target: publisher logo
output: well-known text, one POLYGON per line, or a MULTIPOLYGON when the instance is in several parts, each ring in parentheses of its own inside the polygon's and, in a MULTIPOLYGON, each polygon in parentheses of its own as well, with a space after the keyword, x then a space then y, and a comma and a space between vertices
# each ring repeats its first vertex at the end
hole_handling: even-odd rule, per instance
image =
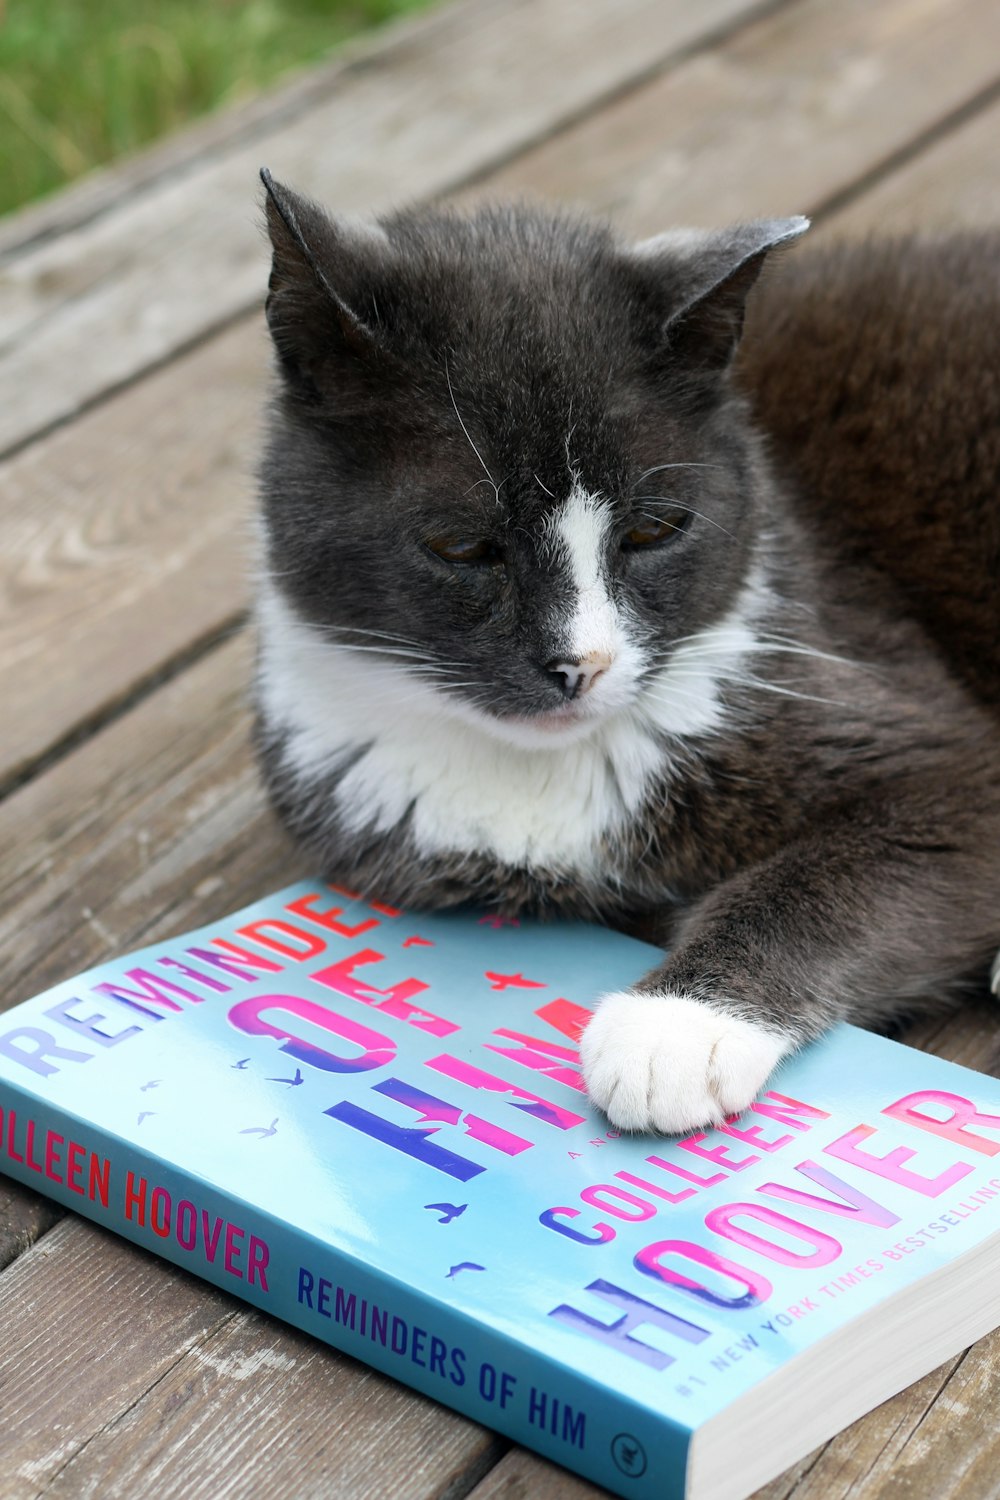
POLYGON ((647 1456, 641 1443, 629 1433, 620 1433, 614 1439, 611 1446, 611 1454, 616 1467, 629 1478, 638 1478, 645 1472, 647 1465, 647 1456))

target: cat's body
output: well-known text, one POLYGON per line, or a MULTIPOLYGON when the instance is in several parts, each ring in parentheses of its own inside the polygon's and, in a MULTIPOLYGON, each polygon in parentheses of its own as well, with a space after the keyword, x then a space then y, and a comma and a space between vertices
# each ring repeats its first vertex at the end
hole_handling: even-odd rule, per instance
POLYGON ((752 301, 737 374, 798 514, 814 532, 817 550, 835 565, 834 588, 873 592, 883 615, 913 617, 976 697, 1000 712, 1000 230, 868 241, 814 250, 807 244, 759 287, 752 301))
MULTIPOLYGON (((745 1105, 780 1055, 843 1014, 867 1022, 957 993, 1000 944, 1000 757, 996 702, 997 419, 964 457, 979 528, 973 548, 963 543, 958 473, 946 498, 916 443, 884 441, 881 461, 860 441, 850 374, 869 357, 861 325, 850 358, 823 329, 843 330, 865 252, 842 255, 843 309, 830 270, 801 271, 784 298, 780 274, 758 296, 740 377, 772 440, 777 480, 730 382, 745 296, 769 247, 800 232, 795 220, 702 240, 683 234, 626 252, 602 230, 540 213, 496 213, 471 222, 405 214, 374 233, 332 227, 308 206, 273 188, 271 224, 276 253, 269 316, 285 373, 263 477, 268 553, 260 594, 259 745, 275 805, 331 877, 397 902, 442 906, 472 899, 501 909, 594 916, 672 943, 671 958, 635 992, 606 998, 583 1040, 587 1084, 617 1124, 683 1130, 745 1105), (913 452, 924 465, 913 515, 886 528, 881 490, 913 452), (948 547, 920 564, 927 496, 949 509, 948 547), (920 566, 937 578, 938 645, 930 641, 920 566), (956 603, 953 580, 972 568, 956 603)), ((994 381, 982 409, 996 413, 996 373, 982 341, 980 381, 994 381)), ((932 451, 948 441, 947 400, 935 409, 932 451)))

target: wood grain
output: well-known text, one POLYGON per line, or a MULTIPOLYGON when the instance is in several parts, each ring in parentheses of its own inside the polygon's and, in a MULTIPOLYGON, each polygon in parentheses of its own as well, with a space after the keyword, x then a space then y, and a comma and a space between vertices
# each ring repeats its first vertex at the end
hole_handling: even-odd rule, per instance
POLYGON ((4 1392, 0 1447, 4 1500, 46 1497, 194 1497, 362 1494, 374 1468, 387 1493, 418 1500, 467 1489, 506 1446, 479 1426, 322 1345, 70 1214, 0 1278, 0 1387, 4 1392))
POLYGON ((249 641, 245 636, 219 649, 0 804, 0 1009, 107 957, 235 909, 271 887, 308 873, 264 808, 264 798, 251 761, 245 697, 249 668, 249 641))
POLYGON ((245 143, 284 123, 300 117, 314 105, 323 102, 353 74, 375 67, 392 53, 409 47, 412 33, 417 30, 425 47, 433 47, 435 36, 454 27, 453 11, 478 4, 478 0, 437 0, 430 10, 396 18, 376 31, 342 42, 328 61, 309 63, 264 92, 225 106, 110 165, 96 169, 50 195, 0 219, 0 263, 10 261, 52 239, 83 226, 136 193, 148 192, 166 177, 196 170, 201 162, 237 142, 245 143))
POLYGON ((836 215, 837 232, 849 235, 889 228, 895 231, 946 231, 958 227, 995 227, 1000 221, 1000 158, 996 143, 1000 136, 1000 104, 994 104, 930 145, 913 160, 878 183, 836 215))
MULTIPOLYGON (((0 488, 6 495, 5 587, 0 594, 0 697, 9 707, 0 754, 0 781, 18 774, 89 720, 101 717, 185 650, 231 622, 246 605, 253 453, 268 355, 257 319, 235 326, 0 466, 0 488)), ((490 181, 498 191, 559 189, 615 210, 641 233, 658 228, 665 220, 696 222, 752 216, 774 199, 777 163, 786 171, 782 143, 802 133, 810 143, 786 170, 815 157, 796 203, 811 209, 870 171, 900 141, 902 129, 923 130, 955 101, 960 73, 930 67, 943 13, 957 30, 953 50, 964 57, 982 0, 830 4, 827 0, 782 12, 681 66, 666 83, 657 81, 599 114, 614 127, 583 121, 490 181), (927 72, 900 114, 884 106, 896 66, 927 72), (828 131, 840 142, 839 115, 824 98, 858 109, 860 121, 835 150, 821 145, 828 131), (783 88, 770 60, 777 48, 799 82, 783 88), (679 174, 664 198, 660 178, 671 161, 679 174)), ((946 201, 956 182, 998 181, 990 134, 975 120, 936 148, 932 166, 914 186, 923 212, 937 190, 946 201)), ((866 196, 849 213, 848 228, 913 221, 905 185, 866 216, 866 196)))
MULTIPOLYGON (((1000 1373, 1000 1330, 890 1399, 756 1492, 750 1500, 996 1500, 1000 1435, 995 1416, 995 1394, 1000 1373)), ((597 1500, 609 1493, 520 1448, 512 1449, 471 1493, 468 1500, 597 1500)))
POLYGON ((152 1493, 160 1500, 269 1500, 276 1495, 308 1500, 376 1493, 411 1500, 465 1493, 498 1459, 507 1445, 492 1433, 297 1331, 244 1308, 191 1348, 149 1390, 81 1449, 43 1490, 47 1500, 78 1500, 84 1496, 121 1500, 152 1493))
POLYGON ((233 1315, 235 1304, 194 1279, 70 1215, 0 1275, 0 1384, 4 1393, 0 1443, 4 1496, 16 1500, 36 1495, 77 1450, 172 1367, 188 1348, 233 1315))
POLYGON ((62 1210, 55 1204, 24 1187, 0 1176, 0 1271, 25 1251, 37 1240, 62 1217, 62 1210))
POLYGON ((746 217, 820 211, 860 177, 876 171, 908 142, 997 80, 1000 70, 1000 9, 990 0, 912 0, 871 6, 869 0, 811 1, 743 28, 723 45, 703 53, 601 111, 555 141, 542 144, 490 179, 489 192, 528 191, 555 200, 586 203, 638 234, 650 234, 679 223, 722 225, 746 217))
POLYGON ((603 0, 476 0, 409 32, 405 44, 372 53, 366 66, 333 76, 328 94, 299 115, 243 139, 232 140, 75 228, 9 256, 0 273, 0 383, 7 393, 0 409, 0 451, 20 444, 260 301, 264 279, 263 243, 254 219, 260 165, 349 213, 445 192, 553 131, 758 7, 761 0, 617 0, 613 8, 603 0))
POLYGON ((4 587, 0 600, 0 697, 8 710, 0 758, 0 780, 16 776, 60 739, 111 708, 193 643, 216 632, 246 605, 246 579, 253 562, 250 520, 255 445, 269 356, 261 319, 231 330, 130 387, 128 391, 0 466, 0 487, 4 494, 4 587))

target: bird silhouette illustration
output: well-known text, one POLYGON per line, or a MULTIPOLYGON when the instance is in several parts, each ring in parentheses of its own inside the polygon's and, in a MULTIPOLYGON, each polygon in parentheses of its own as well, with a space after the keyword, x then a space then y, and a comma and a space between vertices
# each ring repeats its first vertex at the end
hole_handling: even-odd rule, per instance
POLYGON ((434 942, 418 935, 414 935, 405 939, 402 944, 403 948, 408 948, 412 946, 435 946, 434 942))
POLYGON ((155 1088, 160 1085, 161 1080, 151 1080, 140 1087, 140 1091, 144 1092, 155 1088))
POLYGON ((525 979, 521 973, 509 974, 503 974, 485 970, 485 977, 491 981, 491 990, 502 991, 511 988, 529 989, 547 987, 546 983, 525 979))
POLYGON ((269 1127, 253 1127, 244 1129, 238 1132, 242 1134, 257 1135, 262 1139, 275 1134, 278 1122, 278 1116, 271 1123, 269 1127))
POLYGON ((265 1081, 273 1081, 290 1085, 291 1086, 298 1086, 305 1082, 300 1069, 296 1068, 295 1074, 293 1078, 269 1078, 265 1081))
POLYGON ((231 1065, 232 1069, 241 1070, 245 1069, 251 1058, 245 1058, 231 1065))
POLYGON ((518 917, 508 918, 495 914, 489 914, 479 919, 478 924, 488 926, 496 930, 505 926, 518 927, 521 925, 518 917))
POLYGON ((475 1271, 485 1271, 486 1267, 477 1263, 465 1262, 452 1266, 445 1279, 455 1279, 460 1272, 468 1270, 475 1271))
POLYGON ((137 1125, 141 1125, 146 1118, 158 1112, 151 1111, 144 1111, 139 1113, 137 1120, 137 1125))
POLYGON ((469 1204, 456 1205, 445 1203, 432 1203, 423 1206, 429 1210, 438 1211, 441 1215, 438 1222, 442 1224, 447 1224, 464 1213, 469 1204))

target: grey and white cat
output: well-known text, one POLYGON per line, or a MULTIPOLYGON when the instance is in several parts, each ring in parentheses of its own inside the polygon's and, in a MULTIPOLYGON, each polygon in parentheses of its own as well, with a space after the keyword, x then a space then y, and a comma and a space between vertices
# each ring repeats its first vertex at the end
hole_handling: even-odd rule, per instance
POLYGON ((1000 938, 1000 390, 996 237, 796 255, 755 294, 745 351, 736 363, 748 295, 768 255, 808 227, 798 218, 621 244, 606 226, 535 207, 402 211, 365 226, 335 219, 264 175, 274 259, 266 311, 280 366, 262 469, 264 548, 258 599, 257 741, 273 804, 328 877, 404 905, 490 904, 503 913, 583 914, 670 944, 670 956, 632 990, 603 997, 580 1049, 589 1092, 618 1127, 683 1132, 745 1107, 781 1057, 841 1017, 882 1025, 902 1010, 953 1001, 984 976, 1000 938))

